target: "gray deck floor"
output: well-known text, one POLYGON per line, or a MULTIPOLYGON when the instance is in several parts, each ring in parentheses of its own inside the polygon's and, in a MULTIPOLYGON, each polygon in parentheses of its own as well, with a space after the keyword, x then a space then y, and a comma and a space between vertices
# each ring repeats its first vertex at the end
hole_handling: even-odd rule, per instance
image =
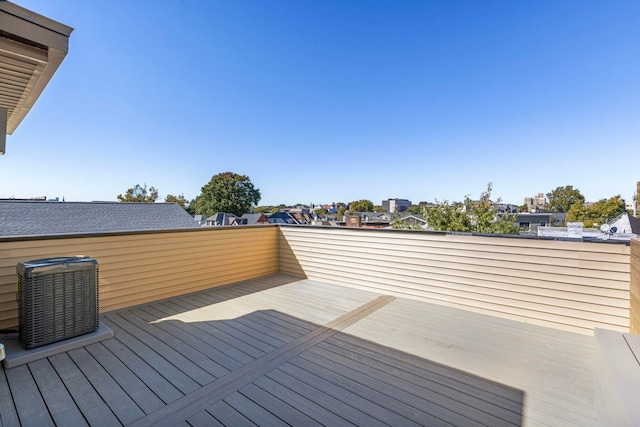
POLYGON ((114 330, 114 338, 14 368, 0 370, 0 420, 2 426, 84 425, 299 426, 327 425, 398 426, 426 425, 483 426, 519 425, 536 426, 593 426, 593 338, 435 305, 281 275, 275 275, 102 315, 102 321, 114 330))

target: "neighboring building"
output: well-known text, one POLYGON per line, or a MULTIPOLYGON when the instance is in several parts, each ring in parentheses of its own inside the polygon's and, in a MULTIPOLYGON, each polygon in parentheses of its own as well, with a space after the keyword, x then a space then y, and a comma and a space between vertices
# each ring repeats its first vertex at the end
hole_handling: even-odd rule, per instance
POLYGON ((281 212, 276 212, 268 216, 268 219, 269 223, 276 224, 297 224, 296 220, 287 212, 279 211, 281 212))
POLYGON ((534 235, 538 235, 538 227, 544 227, 551 226, 557 222, 558 213, 522 213, 517 215, 516 220, 516 224, 520 229, 520 234, 534 235))
POLYGON ((256 213, 254 214, 244 214, 240 217, 235 220, 236 225, 254 225, 267 224, 269 223, 268 219, 264 214, 260 213, 256 213))
POLYGON ((608 224, 612 234, 629 234, 640 235, 640 219, 637 218, 625 212, 620 215, 608 224))
POLYGON ((538 228, 537 236, 560 238, 576 238, 579 240, 596 239, 601 240, 619 240, 628 241, 633 238, 640 236, 640 220, 625 212, 613 220, 603 225, 600 229, 596 228, 583 228, 582 223, 567 223, 570 227, 552 227, 542 226, 538 228))
POLYGON ((280 211, 269 215, 268 218, 269 223, 282 224, 289 224, 308 225, 313 223, 317 219, 315 215, 311 214, 308 208, 304 208, 300 209, 295 208, 293 209, 288 209, 285 211, 280 211))
POLYGON ((510 204, 500 203, 501 204, 496 204, 492 207, 499 213, 502 213, 513 214, 518 212, 518 207, 514 205, 510 204))
POLYGON ((544 193, 539 193, 534 197, 524 197, 524 203, 527 207, 527 211, 531 213, 542 211, 546 208, 546 198, 544 193))
POLYGON ((193 218, 196 222, 198 225, 203 226, 207 223, 206 222, 207 217, 204 215, 194 215, 193 218))
POLYGON ((230 213, 218 212, 211 216, 206 219, 205 224, 207 226, 228 226, 233 225, 237 217, 236 215, 230 213))
POLYGON ((393 213, 401 213, 407 210, 412 204, 411 200, 403 199, 388 199, 382 201, 382 207, 386 212, 393 213))
POLYGON ((353 212, 346 215, 345 221, 339 221, 335 225, 351 227, 372 228, 384 228, 389 226, 389 220, 388 215, 382 213, 368 212, 353 212))
POLYGON ((52 203, 28 201, 0 201, 0 236, 24 236, 113 232, 197 228, 198 224, 193 219, 185 210, 175 203, 129 203, 107 202, 68 202, 52 203))
POLYGON ((427 230, 427 220, 420 215, 414 214, 407 214, 401 216, 396 220, 391 222, 391 227, 395 224, 401 224, 408 228, 410 227, 415 228, 420 227, 427 230))

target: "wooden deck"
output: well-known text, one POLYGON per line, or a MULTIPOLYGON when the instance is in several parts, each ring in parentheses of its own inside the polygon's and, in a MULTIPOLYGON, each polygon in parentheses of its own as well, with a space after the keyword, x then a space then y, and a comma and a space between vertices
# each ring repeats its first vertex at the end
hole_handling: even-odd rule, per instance
POLYGON ((282 275, 275 275, 102 315, 102 321, 114 330, 114 338, 0 372, 0 420, 2 426, 86 425, 295 426, 387 425, 400 426, 426 425, 483 426, 521 425, 534 426, 593 426, 593 337, 486 316, 446 307, 282 275))

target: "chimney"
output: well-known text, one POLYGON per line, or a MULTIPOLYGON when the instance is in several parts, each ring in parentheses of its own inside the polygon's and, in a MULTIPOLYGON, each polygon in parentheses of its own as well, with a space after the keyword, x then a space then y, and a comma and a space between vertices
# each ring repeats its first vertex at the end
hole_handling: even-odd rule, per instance
POLYGON ((349 215, 347 218, 346 226, 349 227, 357 227, 357 228, 361 227, 361 217, 358 215, 349 215))

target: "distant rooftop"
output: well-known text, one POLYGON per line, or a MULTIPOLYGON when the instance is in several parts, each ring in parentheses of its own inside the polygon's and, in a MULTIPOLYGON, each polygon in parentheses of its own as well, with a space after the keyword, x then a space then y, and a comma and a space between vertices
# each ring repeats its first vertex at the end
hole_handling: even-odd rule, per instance
POLYGON ((106 202, 65 202, 61 203, 30 201, 0 201, 0 236, 24 236, 132 231, 195 228, 199 227, 198 223, 183 209, 175 203, 128 203, 106 202))

